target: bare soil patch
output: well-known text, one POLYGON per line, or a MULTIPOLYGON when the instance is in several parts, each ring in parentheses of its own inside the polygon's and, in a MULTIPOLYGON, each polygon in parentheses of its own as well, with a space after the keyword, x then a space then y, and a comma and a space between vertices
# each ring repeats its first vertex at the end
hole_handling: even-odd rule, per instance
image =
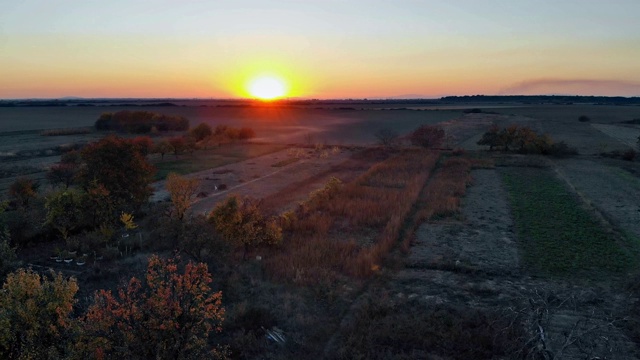
POLYGON ((480 270, 494 272, 498 271, 505 272, 517 271, 519 262, 518 258, 517 247, 509 206, 506 200, 506 196, 500 180, 495 170, 481 169, 473 171, 474 186, 470 187, 463 201, 462 221, 454 221, 450 223, 434 222, 423 224, 416 233, 416 239, 406 260, 408 268, 426 268, 441 267, 480 270))
MULTIPOLYGON (((228 196, 232 194, 257 198, 265 198, 286 188, 291 184, 297 182, 303 182, 307 179, 323 173, 335 166, 343 162, 351 155, 351 151, 343 149, 324 158, 313 156, 283 166, 273 167, 273 165, 291 157, 288 150, 281 151, 212 169, 200 171, 187 176, 200 179, 201 183, 197 193, 205 193, 207 196, 197 199, 190 211, 195 214, 201 214, 212 210, 218 202, 223 200, 228 196)), ((151 201, 162 201, 168 199, 168 194, 164 188, 164 181, 154 183, 156 191, 151 201)), ((324 184, 316 181, 312 182, 320 187, 324 184)))

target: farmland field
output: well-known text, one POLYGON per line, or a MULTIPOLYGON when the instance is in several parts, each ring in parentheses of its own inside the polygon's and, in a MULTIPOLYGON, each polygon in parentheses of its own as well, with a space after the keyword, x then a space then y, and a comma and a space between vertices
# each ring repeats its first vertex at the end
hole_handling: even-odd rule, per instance
POLYGON ((637 268, 640 245, 634 238, 622 237, 606 232, 596 217, 589 213, 568 190, 565 185, 548 170, 536 169, 513 169, 503 172, 503 177, 509 191, 524 262, 533 271, 539 273, 574 277, 584 274, 592 277, 603 271, 621 273, 637 268))
MULTIPOLYGON (((248 126, 256 130, 256 139, 200 148, 190 152, 147 155, 158 170, 152 198, 136 216, 136 237, 119 237, 91 257, 95 265, 85 268, 51 261, 51 253, 68 245, 54 231, 23 246, 18 253, 24 263, 78 277, 82 288, 114 287, 123 278, 140 272, 140 265, 151 252, 180 252, 184 257, 206 262, 214 274, 214 285, 223 291, 223 302, 228 314, 221 337, 239 358, 470 358, 520 358, 524 351, 534 353, 544 347, 560 358, 581 359, 586 355, 622 359, 636 358, 640 333, 632 326, 640 317, 636 280, 640 275, 640 161, 624 161, 615 151, 632 147, 638 126, 621 122, 639 118, 638 107, 587 105, 411 105, 341 104, 329 106, 271 107, 213 106, 205 101, 197 106, 105 106, 0 108, 0 191, 4 190, 21 175, 37 179, 42 184, 32 212, 12 207, 12 218, 26 217, 15 225, 20 236, 43 232, 43 195, 57 187, 47 183, 45 170, 58 161, 64 148, 98 140, 104 133, 43 136, 40 130, 91 126, 101 112, 136 109, 188 117, 192 126, 202 122, 212 125, 248 126), (232 195, 253 197, 264 214, 275 218, 282 231, 282 242, 273 246, 259 245, 244 251, 221 244, 208 217, 214 208, 232 195), (489 150, 477 142, 492 124, 525 126, 577 148, 578 154, 556 158, 489 150), (164 177, 171 171, 199 181, 184 220, 174 218, 164 177), (442 148, 426 150, 411 145, 405 136, 422 124, 440 125, 448 135, 442 148), (383 128, 393 129, 402 140, 392 146, 379 146, 373 133, 383 128), (264 335, 270 329, 282 329, 288 342, 276 345, 264 335), (590 121, 578 122, 579 115, 589 115, 590 121)), ((82 245, 103 235, 97 230, 80 229, 70 239, 82 245)), ((179 133, 152 137, 156 141, 179 133)))

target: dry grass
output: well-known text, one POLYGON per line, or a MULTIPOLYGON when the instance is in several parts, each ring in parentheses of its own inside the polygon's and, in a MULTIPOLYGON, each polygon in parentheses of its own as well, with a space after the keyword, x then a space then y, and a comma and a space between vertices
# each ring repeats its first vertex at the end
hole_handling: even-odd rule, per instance
POLYGON ((307 284, 330 283, 341 275, 366 276, 376 271, 385 257, 398 241, 402 228, 439 157, 439 153, 422 151, 405 151, 373 166, 365 173, 350 183, 342 185, 332 183, 315 193, 292 214, 288 233, 283 247, 267 264, 273 276, 307 284))
POLYGON ((460 210, 460 202, 461 198, 466 192, 466 188, 471 184, 472 180, 470 173, 471 169, 475 167, 484 167, 492 165, 484 160, 469 159, 461 157, 452 157, 443 161, 440 167, 429 182, 422 192, 416 206, 413 217, 402 242, 401 251, 408 252, 413 235, 418 226, 426 221, 456 215, 460 210))

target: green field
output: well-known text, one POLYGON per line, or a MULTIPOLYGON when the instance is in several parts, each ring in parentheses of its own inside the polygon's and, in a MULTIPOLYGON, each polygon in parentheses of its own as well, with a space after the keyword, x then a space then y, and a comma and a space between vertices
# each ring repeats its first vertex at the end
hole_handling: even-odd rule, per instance
POLYGON ((537 274, 572 277, 576 275, 586 275, 593 276, 603 273, 622 273, 635 269, 637 265, 638 244, 628 236, 620 236, 605 230, 592 213, 583 208, 577 199, 549 169, 509 168, 501 172, 508 191, 520 244, 521 254, 525 267, 537 274))
POLYGON ((164 159, 154 164, 157 169, 156 180, 162 180, 171 172, 175 172, 182 175, 192 173, 242 161, 247 159, 272 153, 287 148, 283 145, 271 144, 261 144, 247 143, 245 144, 229 144, 218 147, 214 149, 197 151, 192 155, 181 155, 177 158, 171 154, 167 154, 164 159))

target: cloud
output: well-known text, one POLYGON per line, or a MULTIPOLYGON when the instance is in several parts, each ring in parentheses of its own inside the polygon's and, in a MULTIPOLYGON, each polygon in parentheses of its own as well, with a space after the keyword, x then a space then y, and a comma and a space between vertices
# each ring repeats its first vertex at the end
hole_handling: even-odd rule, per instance
POLYGON ((615 96, 640 96, 640 82, 631 81, 615 80, 583 79, 570 79, 544 78, 542 79, 533 79, 520 82, 503 89, 498 93, 501 95, 569 95, 592 95, 615 96))

